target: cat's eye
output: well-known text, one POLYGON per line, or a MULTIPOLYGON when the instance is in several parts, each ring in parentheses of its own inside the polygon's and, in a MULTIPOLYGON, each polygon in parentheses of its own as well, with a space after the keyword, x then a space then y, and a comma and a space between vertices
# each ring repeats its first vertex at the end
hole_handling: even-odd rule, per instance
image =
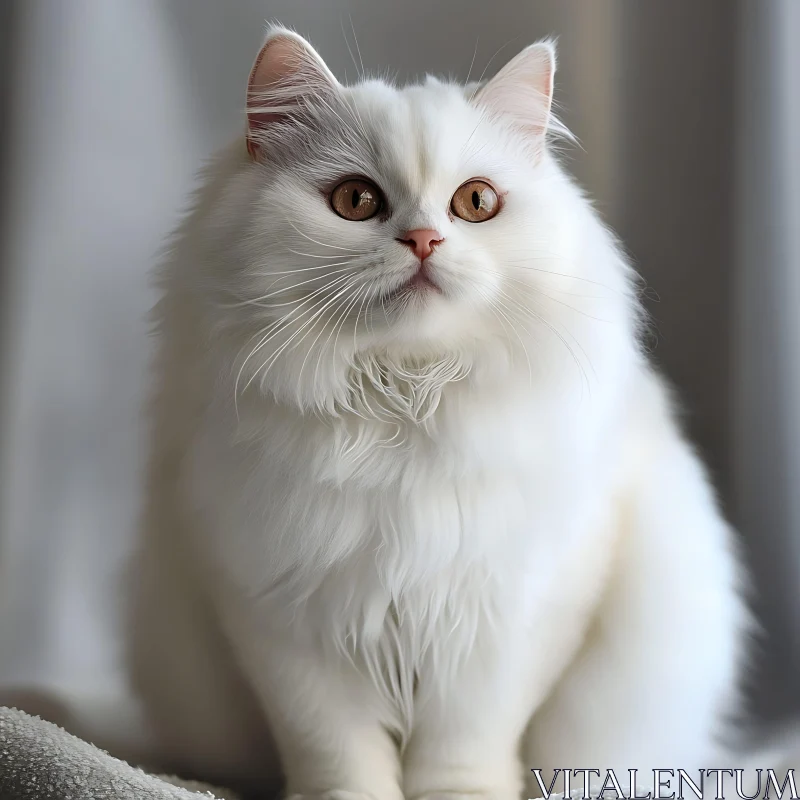
POLYGON ((333 190, 330 197, 331 208, 342 218, 352 221, 365 221, 375 216, 381 209, 383 204, 380 190, 371 182, 361 179, 348 179, 336 186, 333 190))
POLYGON ((491 185, 481 180, 471 180, 461 185, 456 191, 451 200, 451 210, 454 215, 470 223, 477 223, 486 221, 492 218, 498 213, 500 205, 497 193, 491 185))

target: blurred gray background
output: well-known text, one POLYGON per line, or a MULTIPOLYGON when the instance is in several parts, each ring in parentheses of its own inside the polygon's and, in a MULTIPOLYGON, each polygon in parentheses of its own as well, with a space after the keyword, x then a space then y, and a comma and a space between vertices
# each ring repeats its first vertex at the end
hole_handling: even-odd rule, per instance
POLYGON ((174 226, 202 159, 242 131, 244 85, 267 19, 281 21, 309 37, 341 80, 355 78, 355 37, 367 70, 392 70, 402 80, 428 72, 466 77, 474 55, 473 73, 490 75, 521 47, 546 34, 560 37, 557 97, 564 118, 583 144, 569 151, 570 163, 646 278, 648 305, 655 321, 654 356, 681 391, 688 428, 712 469, 728 514, 738 527, 755 583, 756 607, 768 633, 751 682, 760 714, 773 718, 800 711, 800 218, 800 49, 800 4, 797 0, 637 2, 630 0, 238 0, 0 0, 0 593, 0 686, 114 685, 120 568, 135 528, 143 451, 140 405, 147 386, 148 335, 145 314, 153 299, 146 277, 165 235, 174 226))

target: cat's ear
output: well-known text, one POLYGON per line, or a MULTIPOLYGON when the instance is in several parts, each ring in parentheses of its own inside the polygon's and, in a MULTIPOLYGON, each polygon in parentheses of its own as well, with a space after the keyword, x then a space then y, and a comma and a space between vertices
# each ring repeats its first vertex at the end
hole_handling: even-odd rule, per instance
POLYGON ((527 47, 509 62, 474 94, 473 102, 514 122, 538 139, 544 135, 550 122, 556 59, 555 43, 551 40, 544 40, 527 47))
POLYGON ((264 43, 251 69, 247 91, 247 123, 246 144, 251 157, 256 158, 260 155, 259 133, 271 125, 290 116, 308 99, 335 92, 341 86, 319 55, 307 41, 294 32, 279 26, 274 26, 269 29, 264 43))

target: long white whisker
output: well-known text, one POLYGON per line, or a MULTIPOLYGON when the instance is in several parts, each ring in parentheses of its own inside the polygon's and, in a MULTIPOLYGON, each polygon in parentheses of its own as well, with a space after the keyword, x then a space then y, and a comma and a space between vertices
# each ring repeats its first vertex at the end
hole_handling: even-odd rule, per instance
MULTIPOLYGON (((534 317, 539 322, 547 327, 562 343, 567 349, 578 367, 579 368, 589 390, 591 393, 591 384, 582 362, 564 336, 550 321, 533 309, 523 306, 500 289, 501 294, 521 312, 534 317)), ((577 346, 586 358, 592 371, 595 372, 591 361, 579 341, 573 336, 569 334, 577 346)))
MULTIPOLYGON (((361 79, 362 75, 359 71, 359 65, 356 61, 355 57, 352 50, 344 27, 343 21, 340 17, 340 25, 345 43, 354 66, 356 71, 357 76, 361 79)), ((352 24, 352 18, 351 20, 351 26, 352 24)))
MULTIPOLYGON (((360 289, 354 296, 351 302, 346 308, 335 337, 332 350, 335 354, 338 343, 338 339, 347 317, 352 307, 354 307, 361 293, 360 289)), ((361 288, 366 292, 366 285, 361 288)))
MULTIPOLYGON (((315 270, 323 270, 339 266, 347 265, 355 263, 354 259, 353 259, 301 268, 297 268, 289 270, 262 272, 256 272, 250 273, 256 277, 263 277, 267 278, 279 275, 292 275, 296 273, 315 270)), ((340 258, 341 256, 337 255, 330 258, 340 258)))
MULTIPOLYGON (((238 308, 250 305, 257 305, 261 307, 272 308, 284 307, 292 304, 298 301, 289 301, 285 303, 269 304, 264 304, 264 301, 297 288, 319 280, 319 276, 315 276, 304 281, 298 282, 286 287, 268 293, 259 297, 245 300, 227 307, 238 308)), ((333 275, 352 272, 353 271, 346 267, 341 269, 331 271, 328 275, 333 275)))
POLYGON ((473 54, 472 58, 465 83, 468 85, 474 65, 477 53, 478 46, 479 42, 479 36, 477 36, 473 54))
POLYGON ((362 81, 365 74, 365 71, 360 49, 351 14, 348 14, 354 39, 358 55, 361 68, 361 73, 362 81))
POLYGON ((365 291, 362 301, 356 314, 356 317, 354 325, 353 338, 353 353, 357 352, 357 337, 358 323, 366 301, 369 293, 368 291, 365 291))
MULTIPOLYGON (((314 382, 316 383, 323 355, 326 350, 335 330, 337 331, 337 342, 338 340, 338 331, 343 324, 350 307, 357 299, 361 292, 357 292, 351 301, 345 300, 335 309, 331 316, 331 319, 343 306, 344 308, 341 314, 332 325, 327 338, 319 351, 317 362, 314 373, 314 382)), ((336 351, 334 342, 334 346, 331 353, 334 360, 336 351)))
POLYGON ((355 251, 351 249, 323 243, 309 236, 301 231, 290 219, 286 218, 286 220, 293 228, 299 234, 310 241, 323 247, 344 251, 356 255, 362 255, 364 251, 355 251))
POLYGON ((315 295, 323 292, 335 285, 348 280, 349 276, 343 276, 321 288, 300 303, 285 316, 268 326, 264 335, 244 360, 237 374, 234 384, 234 400, 238 418, 238 408, 237 399, 239 394, 238 387, 242 374, 249 360, 264 346, 286 327, 293 322, 300 319, 315 308, 317 304, 313 304, 310 308, 305 310, 296 319, 292 319, 293 314, 313 299, 315 295))
MULTIPOLYGON (((318 382, 317 381, 323 353, 326 352, 329 343, 338 322, 338 316, 335 323, 331 327, 327 338, 319 350, 317 362, 314 372, 314 383, 318 382)), ((343 300, 333 311, 331 315, 331 319, 347 304, 348 300, 343 300)))
MULTIPOLYGON (((325 328, 323 326, 312 343, 305 356, 298 376, 298 383, 302 375, 307 359, 313 351, 319 339, 324 332, 325 328)), ((331 303, 339 299, 344 294, 352 288, 352 284, 347 284, 331 299, 331 303)), ((331 312, 331 319, 338 310, 340 306, 338 304, 335 309, 331 312)), ((315 369, 314 381, 316 384, 317 371, 315 369)))
POLYGON ((329 300, 307 320, 303 324, 274 354, 268 358, 265 362, 250 378, 244 389, 245 392, 252 381, 263 371, 261 375, 262 382, 269 371, 279 357, 286 349, 308 326, 312 324, 332 301, 329 300))
POLYGON ((516 327, 506 314, 499 307, 484 288, 476 281, 472 281, 474 285, 487 302, 489 308, 498 319, 506 330, 507 329, 503 321, 503 317, 507 321, 520 344, 523 350, 528 366, 529 376, 531 384, 533 383, 533 373, 532 366, 529 354, 524 342, 516 327))
MULTIPOLYGON (((489 269, 483 270, 488 274, 494 275, 502 279, 516 284, 526 289, 533 296, 543 296, 554 302, 559 304, 572 311, 595 321, 602 322, 609 322, 609 321, 592 315, 565 302, 556 298, 525 281, 504 274, 498 271, 489 269)), ((600 300, 604 298, 595 295, 587 295, 574 293, 556 289, 549 287, 554 291, 570 296, 586 299, 591 299, 600 300)))
MULTIPOLYGON (((286 248, 288 252, 293 254, 307 257, 311 258, 322 259, 338 258, 341 256, 335 255, 327 255, 307 253, 303 252, 297 251, 291 248, 286 248)), ((366 254, 367 251, 359 251, 360 254, 366 254)), ((315 268, 323 268, 324 264, 323 267, 312 267, 315 268)))
POLYGON ((518 340, 523 350, 528 366, 530 384, 533 385, 533 372, 529 353, 523 340, 512 320, 506 315, 502 309, 510 310, 499 299, 495 298, 496 299, 490 300, 490 304, 497 306, 496 311, 506 318, 511 328, 518 340))

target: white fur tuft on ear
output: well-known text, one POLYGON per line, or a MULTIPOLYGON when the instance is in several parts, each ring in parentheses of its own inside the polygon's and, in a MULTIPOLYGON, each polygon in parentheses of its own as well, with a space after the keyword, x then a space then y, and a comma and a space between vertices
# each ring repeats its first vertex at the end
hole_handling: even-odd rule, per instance
POLYGON ((247 94, 247 149, 253 158, 259 155, 258 131, 288 116, 302 104, 304 98, 329 93, 339 88, 339 83, 316 51, 304 38, 292 31, 279 26, 273 26, 269 30, 265 41, 254 63, 249 76, 247 94))
POLYGON ((543 137, 550 122, 556 58, 555 41, 545 40, 527 47, 503 67, 496 75, 476 92, 474 102, 501 116, 508 118, 536 137, 543 137))

